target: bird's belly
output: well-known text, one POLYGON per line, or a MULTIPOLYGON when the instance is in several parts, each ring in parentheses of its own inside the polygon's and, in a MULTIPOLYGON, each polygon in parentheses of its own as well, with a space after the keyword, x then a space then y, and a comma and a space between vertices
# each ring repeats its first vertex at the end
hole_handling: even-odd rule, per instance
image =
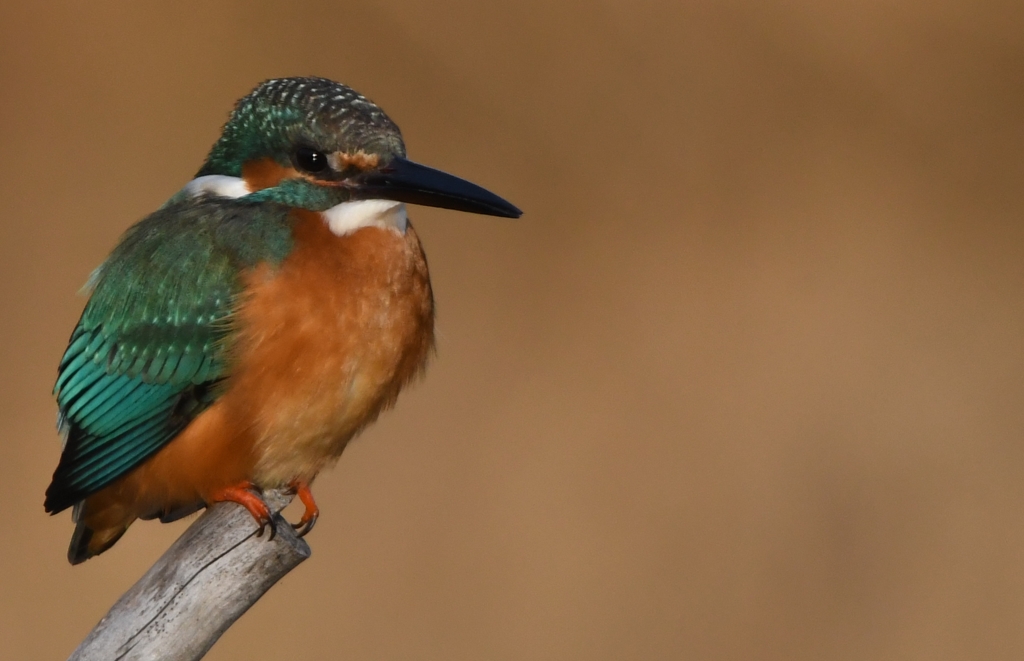
POLYGON ((234 347, 235 367, 227 385, 236 420, 248 428, 253 445, 254 482, 263 488, 283 485, 295 480, 308 481, 341 454, 347 442, 396 398, 401 387, 421 369, 433 345, 433 306, 426 263, 412 227, 404 234, 391 229, 365 228, 340 238, 321 230, 322 223, 317 219, 296 226, 296 247, 277 269, 264 266, 248 275, 247 297, 237 319, 238 336, 234 347))

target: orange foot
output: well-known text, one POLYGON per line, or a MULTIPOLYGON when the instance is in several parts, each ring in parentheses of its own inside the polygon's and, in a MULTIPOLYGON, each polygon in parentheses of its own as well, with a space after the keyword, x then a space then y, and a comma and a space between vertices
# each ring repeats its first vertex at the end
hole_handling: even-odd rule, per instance
POLYGON ((268 524, 270 528, 269 540, 273 539, 276 533, 275 525, 269 508, 260 496, 254 491, 255 487, 251 482, 245 481, 236 485, 225 487, 215 491, 208 498, 208 504, 227 501, 243 505, 259 526, 257 536, 262 536, 268 524))
POLYGON ((292 524, 296 530, 299 538, 303 537, 312 530, 319 516, 319 509, 315 501, 309 486, 306 482, 297 480, 292 482, 289 486, 296 494, 305 507, 305 510, 298 523, 292 524))

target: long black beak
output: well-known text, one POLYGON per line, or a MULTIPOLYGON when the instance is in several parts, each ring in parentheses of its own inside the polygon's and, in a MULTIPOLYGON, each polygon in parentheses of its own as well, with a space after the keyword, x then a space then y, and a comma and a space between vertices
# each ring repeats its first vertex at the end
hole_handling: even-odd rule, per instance
POLYGON ((473 213, 512 218, 519 218, 523 213, 509 202, 477 185, 441 171, 421 165, 397 156, 380 169, 371 171, 359 177, 354 192, 356 199, 385 199, 414 204, 437 207, 473 213))

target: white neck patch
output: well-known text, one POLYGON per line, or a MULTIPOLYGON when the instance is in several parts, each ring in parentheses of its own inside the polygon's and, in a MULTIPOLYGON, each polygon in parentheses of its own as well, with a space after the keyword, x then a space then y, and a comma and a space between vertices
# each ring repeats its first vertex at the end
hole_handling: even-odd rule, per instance
POLYGON ((400 233, 405 234, 408 224, 408 219, 404 203, 389 200, 371 199, 342 203, 322 212, 332 233, 338 236, 343 236, 365 227, 376 227, 395 230, 400 233))
MULTIPOLYGON (((408 226, 408 219, 404 203, 389 200, 372 199, 341 203, 321 213, 331 232, 338 236, 344 236, 364 227, 376 227, 396 230, 404 235, 408 226)), ((194 179, 187 183, 178 194, 193 197, 206 194, 230 198, 241 198, 252 193, 243 178, 223 175, 205 175, 194 179)))
POLYGON ((183 187, 180 193, 192 197, 204 194, 210 194, 222 197, 235 198, 246 196, 252 192, 242 178, 223 175, 205 175, 192 180, 183 187))

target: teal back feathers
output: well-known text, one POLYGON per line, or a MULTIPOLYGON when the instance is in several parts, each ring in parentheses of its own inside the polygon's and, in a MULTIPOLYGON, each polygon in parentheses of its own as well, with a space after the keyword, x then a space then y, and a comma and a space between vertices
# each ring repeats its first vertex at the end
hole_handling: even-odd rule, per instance
POLYGON ((46 495, 46 511, 60 512, 124 475, 166 444, 217 397, 217 383, 226 375, 226 345, 230 340, 230 316, 241 290, 240 274, 260 262, 279 263, 291 249, 291 230, 287 219, 288 209, 279 205, 204 196, 172 202, 131 228, 95 276, 93 293, 61 361, 55 391, 66 437, 65 449, 46 495))

